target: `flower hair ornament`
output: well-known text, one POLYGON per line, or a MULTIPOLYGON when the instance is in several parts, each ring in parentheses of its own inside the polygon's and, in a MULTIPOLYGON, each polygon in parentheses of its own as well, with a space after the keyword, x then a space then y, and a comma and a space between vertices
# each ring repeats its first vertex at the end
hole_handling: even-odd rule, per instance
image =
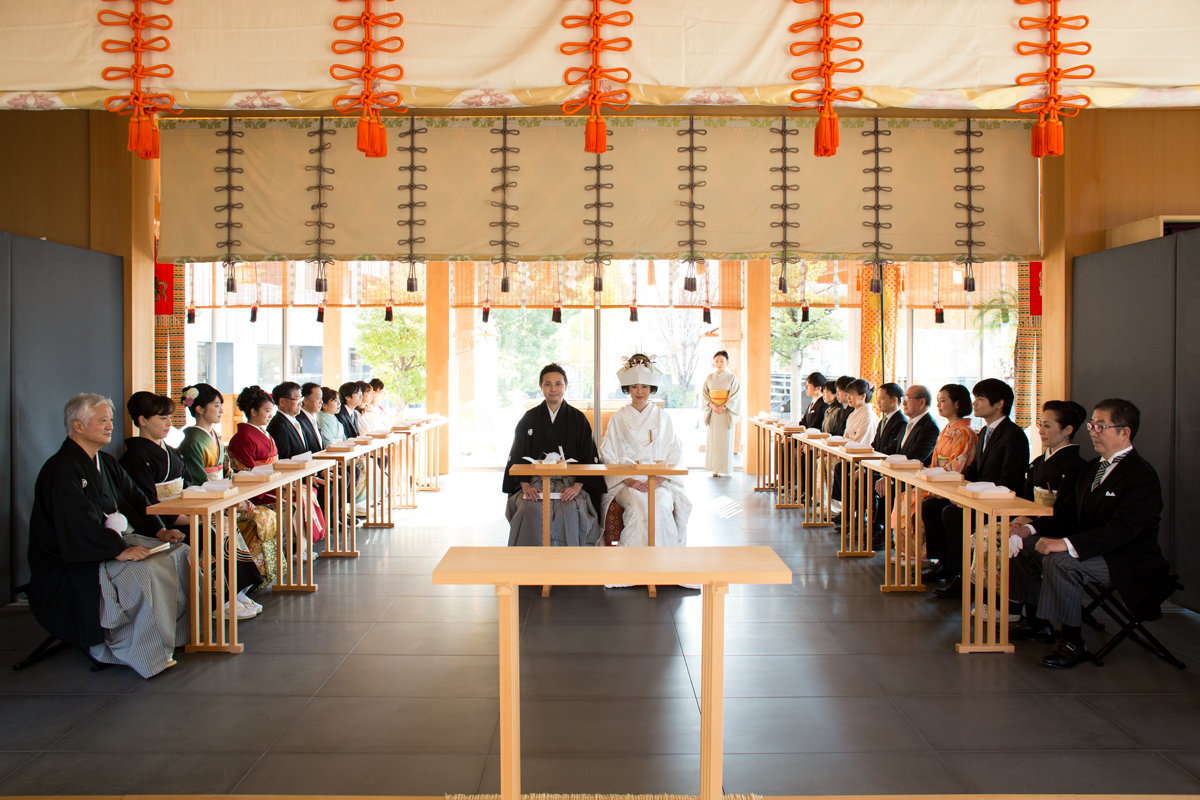
POLYGON ((183 405, 188 408, 192 406, 199 395, 199 391, 194 387, 190 387, 184 392, 183 399, 183 405))

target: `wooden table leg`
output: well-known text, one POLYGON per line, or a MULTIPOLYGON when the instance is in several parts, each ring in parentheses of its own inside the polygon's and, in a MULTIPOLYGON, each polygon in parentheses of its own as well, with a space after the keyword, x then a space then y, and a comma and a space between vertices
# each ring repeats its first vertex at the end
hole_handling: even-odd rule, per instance
POLYGON ((240 653, 245 648, 238 642, 237 633, 238 620, 236 611, 238 591, 236 573, 237 554, 236 549, 237 536, 236 517, 236 507, 231 507, 226 511, 227 571, 228 599, 230 608, 229 619, 229 628, 228 651, 234 653, 240 653))
MULTIPOLYGON (((547 483, 552 489, 552 480, 548 477, 541 480, 541 494, 543 525, 543 547, 551 547, 551 506, 550 491, 547 490, 547 483)), ((542 588, 542 598, 548 597, 551 589, 551 585, 544 585, 542 588)))
MULTIPOLYGON (((647 521, 648 547, 654 547, 656 542, 655 537, 655 489, 656 479, 654 475, 647 476, 647 492, 648 506, 647 521)), ((650 597, 656 597, 656 586, 652 584, 648 586, 648 592, 650 597)))
POLYGON ((701 769, 699 800, 723 800, 723 704, 724 602, 728 589, 728 584, 703 584, 702 595, 702 608, 701 745, 700 763, 701 769))
POLYGON ((499 601, 500 740, 501 782, 501 800, 521 800, 520 759, 520 696, 519 641, 519 593, 517 585, 502 584, 495 586, 499 601))
POLYGON ((200 532, 201 516, 191 515, 189 521, 190 573, 189 608, 190 641, 189 648, 185 648, 185 652, 191 652, 191 647, 201 644, 200 633, 200 601, 207 601, 200 589, 200 564, 203 552, 200 543, 200 532))

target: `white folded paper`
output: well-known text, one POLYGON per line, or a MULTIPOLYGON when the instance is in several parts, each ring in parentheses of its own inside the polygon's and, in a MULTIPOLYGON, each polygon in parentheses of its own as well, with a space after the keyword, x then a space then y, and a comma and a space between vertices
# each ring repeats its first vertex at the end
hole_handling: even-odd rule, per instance
POLYGON ((830 445, 835 445, 847 442, 848 440, 843 436, 831 436, 825 442, 830 445))
POLYGON ((983 494, 990 494, 994 493, 1001 494, 1007 494, 1011 491, 1004 486, 997 486, 994 482, 981 481, 967 484, 964 488, 968 491, 983 494))
POLYGON ((304 463, 308 462, 312 460, 312 452, 305 452, 293 456, 290 460, 297 463, 304 463))
POLYGON ((938 475, 943 474, 947 471, 941 467, 928 467, 918 470, 919 473, 923 475, 938 475))
POLYGON ((205 491, 216 492, 222 492, 232 488, 232 481, 228 479, 210 479, 203 484, 202 487, 205 491))
POLYGON ((269 476, 274 474, 274 468, 272 464, 266 464, 268 465, 256 466, 251 470, 251 474, 258 476, 269 476))
POLYGON ((888 456, 883 460, 888 463, 908 463, 908 458, 901 454, 896 454, 888 456))
POLYGON ((816 434, 821 432, 819 428, 810 427, 805 429, 805 434, 816 434))

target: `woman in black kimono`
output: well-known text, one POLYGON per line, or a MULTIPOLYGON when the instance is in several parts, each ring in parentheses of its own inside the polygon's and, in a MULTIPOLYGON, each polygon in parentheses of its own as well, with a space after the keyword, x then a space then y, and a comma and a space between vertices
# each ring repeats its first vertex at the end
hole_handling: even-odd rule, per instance
MULTIPOLYGON (((147 392, 136 392, 128 398, 127 409, 140 435, 125 440, 126 449, 119 462, 130 477, 152 503, 161 502, 181 494, 183 490, 193 485, 192 477, 180 452, 164 442, 172 427, 171 416, 175 409, 175 403, 171 398, 147 392)), ((250 619, 262 610, 261 606, 246 596, 244 592, 262 583, 262 576, 252 559, 241 557, 243 548, 239 547, 236 568, 238 601, 245 609, 238 609, 238 619, 250 619)), ((190 533, 190 519, 186 516, 162 517, 163 525, 186 535, 190 533)))

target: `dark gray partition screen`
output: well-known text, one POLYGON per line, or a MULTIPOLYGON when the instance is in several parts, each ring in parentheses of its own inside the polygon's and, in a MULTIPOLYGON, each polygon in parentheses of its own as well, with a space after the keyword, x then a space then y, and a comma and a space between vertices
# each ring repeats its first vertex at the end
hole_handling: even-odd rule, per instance
MULTIPOLYGON (((44 461, 59 448, 65 436, 61 414, 67 399, 81 392, 95 392, 113 399, 118 420, 123 412, 123 265, 120 257, 0 232, 0 354, 10 366, 0 380, 0 451, 4 453, 0 473, 10 489, 3 512, 0 555, 6 562, 0 570, 0 600, 10 602, 14 587, 28 579, 26 555, 27 529, 36 477, 44 461)), ((106 449, 118 456, 123 448, 119 439, 106 449)))
MULTIPOLYGON (((1164 508, 1160 544, 1186 588, 1173 601, 1200 611, 1200 548, 1189 544, 1191 523, 1200 504, 1194 483, 1200 461, 1195 449, 1200 443, 1200 420, 1189 419, 1188 410, 1200 387, 1195 358, 1195 337, 1200 331, 1200 324, 1191 310, 1200 304, 1200 231, 1174 235, 1074 258, 1072 365, 1072 398, 1088 408, 1107 396, 1132 400, 1141 410, 1141 425, 1135 441, 1136 448, 1157 470, 1162 484, 1164 508)), ((1087 437, 1079 438, 1085 459, 1096 456, 1087 437)))

